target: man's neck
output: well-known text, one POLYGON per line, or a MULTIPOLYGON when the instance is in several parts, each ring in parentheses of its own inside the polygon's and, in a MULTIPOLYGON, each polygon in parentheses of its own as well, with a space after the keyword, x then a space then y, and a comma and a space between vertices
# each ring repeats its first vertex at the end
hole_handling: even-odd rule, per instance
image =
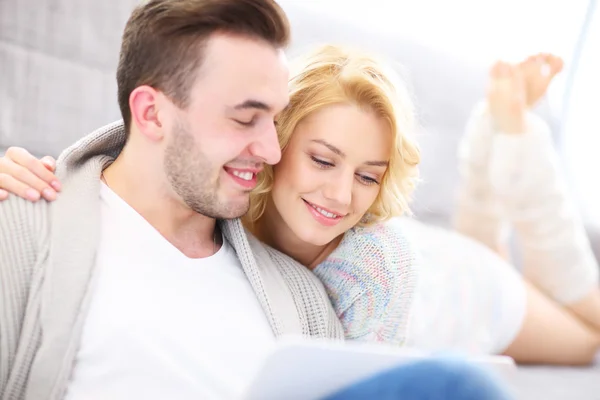
POLYGON ((116 160, 103 172, 104 180, 109 187, 145 219, 168 241, 185 255, 190 258, 201 258, 213 255, 220 246, 220 236, 216 231, 216 220, 197 213, 188 207, 169 190, 164 174, 161 169, 154 170, 150 167, 151 163, 144 162, 126 147, 116 160))

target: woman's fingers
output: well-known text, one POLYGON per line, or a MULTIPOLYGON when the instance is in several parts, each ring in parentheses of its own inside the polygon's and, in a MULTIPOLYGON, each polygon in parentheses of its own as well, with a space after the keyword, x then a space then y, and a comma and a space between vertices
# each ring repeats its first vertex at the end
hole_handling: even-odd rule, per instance
POLYGON ((41 196, 40 192, 36 190, 16 179, 12 176, 8 174, 4 173, 0 173, 0 187, 3 191, 11 193, 30 201, 35 202, 39 200, 41 196))
POLYGON ((0 173, 3 177, 0 181, 0 188, 6 191, 27 199, 31 201, 37 201, 41 196, 47 200, 52 201, 56 199, 57 193, 60 189, 60 183, 56 177, 47 167, 54 169, 53 159, 39 160, 30 154, 27 150, 15 147, 11 147, 7 151, 4 157, 0 158, 0 173))
MULTIPOLYGON (((11 160, 15 163, 25 168, 46 183, 49 187, 60 186, 58 180, 54 174, 55 162, 52 157, 47 156, 39 160, 29 153, 26 149, 17 147, 12 147, 7 150, 5 157, 11 160)), ((20 177, 14 176, 18 179, 20 177)), ((54 188, 56 190, 60 189, 54 188)))
POLYGON ((46 156, 42 158, 41 161, 48 170, 49 171, 54 173, 56 168, 56 161, 53 157, 47 156, 46 156))

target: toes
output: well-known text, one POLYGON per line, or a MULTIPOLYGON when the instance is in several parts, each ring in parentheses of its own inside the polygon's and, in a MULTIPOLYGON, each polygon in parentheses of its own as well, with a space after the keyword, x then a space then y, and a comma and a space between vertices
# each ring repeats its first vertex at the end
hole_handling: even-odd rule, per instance
POLYGON ((548 65, 550 66, 551 74, 551 75, 555 75, 562 71, 564 64, 563 59, 557 56, 551 55, 548 60, 548 65))
POLYGON ((531 55, 524 60, 523 64, 527 66, 534 65, 536 64, 539 57, 539 54, 533 54, 535 55, 531 55))
POLYGON ((490 71, 490 77, 496 79, 500 77, 503 64, 503 62, 501 61, 497 61, 491 68, 490 71))
POLYGON ((507 67, 507 74, 512 77, 515 77, 519 75, 519 70, 518 66, 511 64, 507 64, 506 69, 507 67))
POLYGON ((493 78, 498 79, 502 79, 507 78, 511 76, 512 67, 509 63, 502 61, 498 61, 492 68, 491 75, 493 78))
POLYGON ((520 68, 522 72, 523 73, 528 77, 534 74, 539 71, 540 64, 538 55, 528 57, 521 65, 520 68))
POLYGON ((552 75, 552 70, 551 66, 547 63, 545 63, 540 65, 540 73, 541 77, 547 81, 548 81, 551 79, 552 75))
POLYGON ((543 78, 549 82, 555 75, 562 71, 563 67, 563 62, 561 58, 557 56, 550 54, 546 54, 544 58, 544 62, 540 66, 540 72, 543 78))
POLYGON ((543 75, 548 75, 553 76, 560 72, 563 67, 563 62, 562 58, 551 53, 540 53, 532 57, 538 65, 542 66, 543 70, 546 73, 543 75))

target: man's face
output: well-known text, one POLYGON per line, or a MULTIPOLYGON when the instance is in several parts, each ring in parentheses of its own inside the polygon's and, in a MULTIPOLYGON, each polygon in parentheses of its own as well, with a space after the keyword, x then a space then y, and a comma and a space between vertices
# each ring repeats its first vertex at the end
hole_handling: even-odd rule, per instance
POLYGON ((164 166, 168 181, 175 193, 193 210, 209 217, 226 219, 240 217, 249 210, 249 192, 256 186, 256 177, 263 167, 264 163, 275 164, 280 160, 281 154, 273 119, 288 104, 288 69, 284 53, 265 42, 237 36, 219 34, 212 37, 204 49, 204 60, 190 94, 189 106, 185 109, 170 106, 168 122, 164 166))

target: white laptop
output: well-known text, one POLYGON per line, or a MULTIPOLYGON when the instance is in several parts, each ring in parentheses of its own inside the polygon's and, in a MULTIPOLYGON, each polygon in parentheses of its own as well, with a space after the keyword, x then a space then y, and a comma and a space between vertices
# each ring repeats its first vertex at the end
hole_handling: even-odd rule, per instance
MULTIPOLYGON (((281 340, 274 350, 267 358, 255 378, 242 398, 246 400, 317 400, 332 394, 358 381, 369 377, 377 373, 399 365, 428 357, 428 355, 416 350, 373 344, 365 344, 354 342, 338 342, 310 340, 298 338, 289 338, 281 340)), ((481 365, 498 374, 508 382, 517 369, 512 358, 503 356, 484 356, 482 357, 469 357, 468 360, 481 365)))

